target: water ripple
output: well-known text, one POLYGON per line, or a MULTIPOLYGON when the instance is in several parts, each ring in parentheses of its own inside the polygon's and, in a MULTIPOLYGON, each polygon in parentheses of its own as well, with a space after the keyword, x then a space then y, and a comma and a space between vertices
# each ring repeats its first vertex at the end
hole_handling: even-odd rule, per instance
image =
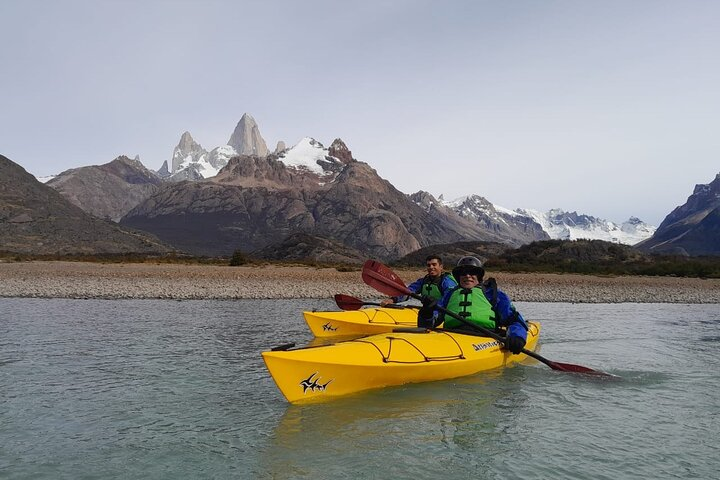
POLYGON ((720 467, 713 440, 720 434, 718 330, 720 315, 713 306, 679 305, 641 305, 523 304, 519 307, 528 318, 544 318, 540 354, 551 360, 584 365, 618 375, 612 380, 554 371, 538 362, 453 380, 388 388, 317 404, 293 406, 286 403, 267 374, 259 352, 283 342, 307 343, 313 341, 299 313, 304 309, 333 309, 333 300, 241 301, 127 301, 3 299, 0 332, 0 478, 269 478, 425 478, 536 479, 713 478, 720 467))

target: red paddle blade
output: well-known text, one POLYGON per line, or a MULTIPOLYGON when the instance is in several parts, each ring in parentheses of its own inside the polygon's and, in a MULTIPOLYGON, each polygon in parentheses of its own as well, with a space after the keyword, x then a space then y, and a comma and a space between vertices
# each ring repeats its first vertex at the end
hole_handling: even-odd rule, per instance
POLYGON ((405 285, 401 278, 390 269, 380 262, 373 260, 368 260, 363 264, 362 275, 363 282, 384 294, 389 296, 414 295, 405 285))
POLYGON ((554 370, 573 373, 578 373, 611 377, 615 377, 614 375, 599 371, 586 367, 574 364, 565 363, 552 361, 543 357, 536 352, 523 349, 523 353, 542 362, 543 363, 554 370))
POLYGON ((337 305, 340 309, 345 310, 357 310, 361 308, 364 304, 360 299, 347 295, 340 294, 336 294, 334 297, 337 305))
POLYGON ((566 372, 578 373, 611 377, 615 377, 613 375, 586 367, 579 365, 564 363, 559 362, 549 361, 548 365, 555 370, 566 372))

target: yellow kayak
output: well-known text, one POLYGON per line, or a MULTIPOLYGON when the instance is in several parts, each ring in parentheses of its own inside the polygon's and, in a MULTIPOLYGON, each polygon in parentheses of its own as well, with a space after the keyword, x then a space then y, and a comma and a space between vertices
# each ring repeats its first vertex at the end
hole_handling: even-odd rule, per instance
MULTIPOLYGON (((291 403, 324 399, 382 387, 455 378, 502 367, 527 359, 525 354, 514 355, 502 348, 500 343, 492 338, 448 331, 420 331, 416 332, 394 332, 369 336, 325 346, 317 347, 262 352, 263 359, 273 379, 284 396, 291 403)), ((526 348, 532 352, 535 348, 540 334, 540 323, 530 322, 526 348)))
POLYGON ((303 316, 309 328, 316 337, 327 337, 361 335, 367 335, 390 332, 399 327, 416 327, 418 308, 366 308, 361 310, 343 311, 304 311, 303 316))

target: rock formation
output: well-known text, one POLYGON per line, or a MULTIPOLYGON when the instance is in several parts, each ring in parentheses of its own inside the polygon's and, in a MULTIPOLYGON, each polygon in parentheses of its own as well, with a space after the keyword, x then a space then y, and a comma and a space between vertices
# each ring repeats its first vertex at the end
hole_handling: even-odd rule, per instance
POLYGON ((677 207, 665 218, 652 237, 636 245, 642 251, 653 253, 675 254, 695 256, 702 255, 720 255, 720 172, 711 183, 696 185, 692 194, 688 198, 685 204, 677 207))
POLYGON ((189 132, 185 131, 182 135, 180 141, 173 151, 172 162, 172 173, 176 173, 186 166, 193 163, 198 163, 204 161, 207 155, 207 151, 202 146, 196 142, 194 140, 189 132))
POLYGON ((258 127, 253 117, 246 113, 241 118, 227 143, 240 155, 253 155, 263 157, 267 156, 269 152, 265 142, 261 135, 258 127))
POLYGON ((63 172, 46 183, 71 202, 85 211, 97 217, 117 222, 133 207, 147 198, 158 190, 162 179, 145 167, 138 159, 132 160, 125 156, 120 156, 111 162, 98 166, 81 167, 63 172))

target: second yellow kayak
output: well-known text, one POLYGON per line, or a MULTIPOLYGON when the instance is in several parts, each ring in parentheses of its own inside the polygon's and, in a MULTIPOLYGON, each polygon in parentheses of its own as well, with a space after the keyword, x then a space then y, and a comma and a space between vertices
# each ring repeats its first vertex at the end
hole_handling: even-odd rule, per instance
POLYGON ((369 335, 390 332, 399 327, 415 327, 417 323, 417 308, 406 307, 408 308, 370 308, 348 311, 304 311, 303 316, 313 334, 317 337, 327 337, 361 335, 369 335))

